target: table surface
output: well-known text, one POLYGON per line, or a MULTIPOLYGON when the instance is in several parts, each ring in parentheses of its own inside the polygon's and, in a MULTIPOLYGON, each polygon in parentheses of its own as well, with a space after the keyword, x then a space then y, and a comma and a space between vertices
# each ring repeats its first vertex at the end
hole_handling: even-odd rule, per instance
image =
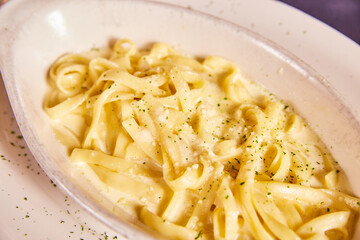
MULTIPOLYGON (((344 102, 353 108, 354 114, 360 121, 360 97, 358 93, 360 89, 360 70, 354 63, 360 63, 360 49, 358 44, 360 41, 359 0, 282 0, 324 21, 326 25, 278 1, 268 0, 156 0, 188 7, 214 15, 239 24, 260 34, 293 53, 310 65, 326 78, 343 97, 344 102), (347 35, 352 41, 332 29, 328 25, 332 26, 347 35)), ((0 240, 25 239, 90 239, 120 239, 119 235, 93 217, 59 189, 46 175, 38 165, 27 148, 15 121, 6 93, 3 83, 0 79, 0 213, 0 240)))
POLYGON ((281 1, 303 11, 308 14, 329 25, 336 29, 354 41, 360 44, 360 0, 279 0, 281 1))

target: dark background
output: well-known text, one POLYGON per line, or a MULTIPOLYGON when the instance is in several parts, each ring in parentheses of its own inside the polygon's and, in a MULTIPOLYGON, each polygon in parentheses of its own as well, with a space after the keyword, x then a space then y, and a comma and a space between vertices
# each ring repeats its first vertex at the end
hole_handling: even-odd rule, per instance
POLYGON ((360 0, 278 0, 292 6, 312 16, 336 29, 354 41, 360 44, 360 0))

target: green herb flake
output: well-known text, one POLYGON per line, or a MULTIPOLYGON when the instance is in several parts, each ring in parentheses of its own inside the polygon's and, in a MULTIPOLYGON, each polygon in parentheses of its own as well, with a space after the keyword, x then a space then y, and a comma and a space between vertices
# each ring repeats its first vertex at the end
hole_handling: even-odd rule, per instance
POLYGON ((194 238, 195 240, 201 238, 203 234, 202 231, 203 230, 200 230, 197 236, 194 238))

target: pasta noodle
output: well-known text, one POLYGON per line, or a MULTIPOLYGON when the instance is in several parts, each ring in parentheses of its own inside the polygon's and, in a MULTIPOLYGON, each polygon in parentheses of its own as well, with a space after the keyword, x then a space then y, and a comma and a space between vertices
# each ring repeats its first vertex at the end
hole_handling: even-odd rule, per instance
POLYGON ((132 40, 118 40, 111 50, 93 50, 89 53, 64 55, 55 62, 49 72, 50 91, 45 100, 45 108, 58 139, 69 149, 70 160, 105 188, 117 193, 108 196, 114 203, 170 239, 216 239, 220 240, 239 239, 350 239, 360 206, 359 199, 341 192, 340 175, 341 169, 309 126, 285 104, 256 84, 246 79, 235 64, 225 58, 214 56, 199 60, 176 51, 166 44, 156 43, 150 49, 138 50, 132 40), (93 174, 88 174, 84 169, 89 169, 93 174))

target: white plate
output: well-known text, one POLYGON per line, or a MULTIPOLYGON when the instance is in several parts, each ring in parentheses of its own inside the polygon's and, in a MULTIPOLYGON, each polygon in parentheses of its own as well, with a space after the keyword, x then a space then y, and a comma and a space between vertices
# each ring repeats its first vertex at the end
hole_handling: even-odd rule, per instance
MULTIPOLYGON (((44 168, 56 179, 60 178, 62 183, 73 192, 75 186, 54 169, 51 163, 45 162, 45 155, 59 153, 56 147, 49 152, 50 146, 56 146, 55 139, 49 136, 50 129, 41 111, 42 95, 44 88, 44 83, 33 79, 44 79, 45 74, 44 70, 58 55, 71 50, 85 50, 95 46, 103 46, 110 37, 128 37, 134 39, 139 44, 149 41, 164 41, 180 46, 188 52, 196 54, 216 54, 228 57, 238 62, 244 66, 245 62, 238 56, 239 52, 219 44, 226 40, 220 37, 233 36, 228 38, 234 41, 232 46, 236 46, 234 35, 234 26, 227 24, 218 24, 217 19, 202 18, 187 11, 174 9, 172 13, 166 12, 157 7, 152 7, 148 14, 153 17, 157 17, 145 22, 139 18, 128 21, 130 25, 117 22, 116 14, 103 16, 106 8, 113 8, 117 4, 132 4, 116 2, 111 5, 103 3, 98 6, 96 1, 86 2, 80 1, 73 3, 70 11, 66 11, 66 5, 60 1, 50 3, 17 1, 11 5, 17 10, 13 12, 12 27, 7 30, 0 29, 2 36, 17 36, 12 38, 8 45, 2 45, 2 51, 7 51, 7 57, 11 56, 14 58, 1 59, 1 68, 7 80, 7 86, 17 118, 27 141, 44 168), (91 23, 91 19, 85 19, 89 15, 94 17, 99 14, 100 16, 93 24, 89 24, 87 29, 79 26, 84 21, 91 23), (173 22, 177 29, 169 28, 163 23, 162 19, 173 22), (138 26, 148 25, 147 29, 152 31, 137 31, 139 27, 134 27, 134 23, 138 26), (199 29, 210 34, 211 38, 207 38, 203 35, 196 33, 199 29), (89 43, 85 37, 89 29, 93 29, 89 43), (21 30, 19 35, 7 35, 9 31, 21 30), (38 149, 47 148, 47 154, 39 154, 38 149), (195 38, 183 37, 190 32, 195 38), (69 22, 67 16, 72 16, 73 21, 69 22), (125 32, 117 31, 120 25, 125 32), (44 146, 37 144, 37 140, 45 144, 44 146), (17 81, 11 82, 13 75, 17 81), (54 145, 46 146, 51 141, 54 145), (14 63, 16 67, 12 69, 14 63)), ((316 47, 317 52, 323 53, 323 58, 319 57, 307 59, 306 55, 302 57, 331 81, 338 91, 343 94, 345 101, 354 107, 354 113, 359 107, 356 94, 359 90, 359 83, 356 77, 360 75, 354 61, 360 55, 352 54, 359 51, 353 43, 310 18, 279 3, 270 1, 244 1, 225 3, 220 1, 199 1, 191 7, 214 14, 254 29, 301 56, 302 52, 291 45, 305 44, 299 39, 309 41, 309 46, 300 48, 310 52, 311 47, 316 47), (340 44, 341 50, 332 49, 331 55, 346 56, 347 66, 337 64, 338 72, 322 67, 327 64, 333 64, 333 58, 326 58, 329 54, 325 48, 321 49, 318 38, 312 39, 307 39, 311 32, 318 29, 330 36, 334 36, 333 41, 340 44), (348 74, 349 84, 343 85, 334 79, 344 73, 348 74), (309 23, 304 31, 297 19, 309 23), (282 28, 287 29, 284 33, 271 35, 271 28, 277 34, 282 28), (264 8, 257 8, 259 3, 265 4, 264 8), (294 21, 284 18, 291 15, 294 21), (319 63, 318 58, 325 60, 319 63), (292 33, 296 36, 291 39, 292 33), (273 15, 266 13, 270 11, 273 15)), ((0 162, 5 166, 0 172, 2 185, 0 194, 5 195, 0 199, 5 199, 4 210, 9 217, 3 220, 1 226, 9 226, 9 228, 0 228, 0 234, 1 240, 18 233, 18 239, 26 233, 31 238, 42 238, 60 235, 50 235, 51 231, 40 232, 42 224, 47 222, 46 218, 55 219, 45 212, 51 210, 43 206, 37 205, 35 200, 31 205, 23 198, 32 194, 37 194, 34 198, 40 199, 50 198, 52 202, 51 207, 57 206, 66 215, 68 206, 60 206, 58 198, 48 195, 63 196, 56 190, 51 189, 47 195, 45 189, 49 189, 49 183, 41 185, 43 190, 40 198, 37 195, 39 191, 37 184, 47 178, 37 179, 33 170, 22 171, 23 164, 22 160, 27 161, 26 151, 21 147, 26 144, 16 137, 18 133, 11 118, 9 108, 3 98, 1 102, 7 114, 1 113, 2 131, 0 150, 4 151, 5 159, 13 159, 9 162, 5 161, 0 162), (14 183, 8 184, 11 176, 16 176, 14 183), (37 220, 32 220, 31 213, 38 215, 37 220), (22 183, 28 188, 21 188, 22 183), (14 199, 18 200, 19 204, 12 201, 14 199), (10 133, 14 127, 15 134, 10 133), (42 210, 45 216, 41 217, 42 210), (29 231, 24 232, 24 228, 29 231)), ((342 138, 329 136, 322 129, 331 128, 333 124, 328 123, 317 128, 325 137, 330 144, 334 143, 334 155, 344 156, 351 153, 351 147, 355 148, 352 153, 358 153, 358 148, 353 144, 346 144, 345 152, 341 149, 344 138, 354 142, 358 140, 358 135, 347 135, 343 136, 346 126, 341 131, 342 138)), ((258 60, 263 68, 262 72, 252 65, 246 66, 247 74, 266 83, 266 74, 273 74, 283 64, 281 55, 277 55, 277 60, 271 64, 263 65, 264 59, 270 59, 271 51, 258 60)), ((298 107, 298 110, 306 115, 313 123, 320 122, 323 113, 332 115, 338 110, 337 105, 318 115, 306 108, 313 107, 309 100, 310 93, 298 107)), ((139 11, 143 8, 149 9, 146 2, 135 2, 136 8, 131 8, 122 14, 133 16, 134 11, 139 11)), ((356 178, 351 179, 359 169, 359 166, 346 165, 344 169, 348 172, 351 181, 355 182, 356 178)), ((99 206, 84 199, 81 191, 76 191, 75 195, 93 209, 99 206)), ((82 232, 80 227, 74 229, 67 232, 65 236, 74 236, 82 232)), ((246 55, 250 60, 260 56, 246 50, 241 53, 246 55)), ((71 227, 59 221, 55 223, 60 230, 71 227)), ((289 68, 289 75, 301 77, 294 69, 289 68)), ((279 85, 270 90, 276 92, 286 91, 279 85)), ((239 40, 251 45, 250 40, 242 35, 239 40)), ((353 155, 354 163, 358 163, 359 158, 353 155)), ((186 6, 190 3, 182 1, 181 4, 186 6)), ((290 94, 286 99, 296 98, 290 94)), ((102 217, 109 215, 100 211, 102 217)), ((329 102, 324 103, 316 102, 328 106, 329 102)), ((77 226, 85 225, 80 221, 77 226)), ((60 155, 56 155, 51 159, 56 159, 60 155)), ((255 52, 258 45, 253 45, 255 52)), ((359 188, 354 190, 359 195, 359 188)), ((336 117, 334 121, 342 121, 336 117)), ((86 234, 93 235, 88 230, 86 234)), ((7 19, 0 19, 2 23, 7 19)), ((58 166, 60 170, 64 166, 58 166)), ((30 162, 34 165, 32 158, 30 162)))

